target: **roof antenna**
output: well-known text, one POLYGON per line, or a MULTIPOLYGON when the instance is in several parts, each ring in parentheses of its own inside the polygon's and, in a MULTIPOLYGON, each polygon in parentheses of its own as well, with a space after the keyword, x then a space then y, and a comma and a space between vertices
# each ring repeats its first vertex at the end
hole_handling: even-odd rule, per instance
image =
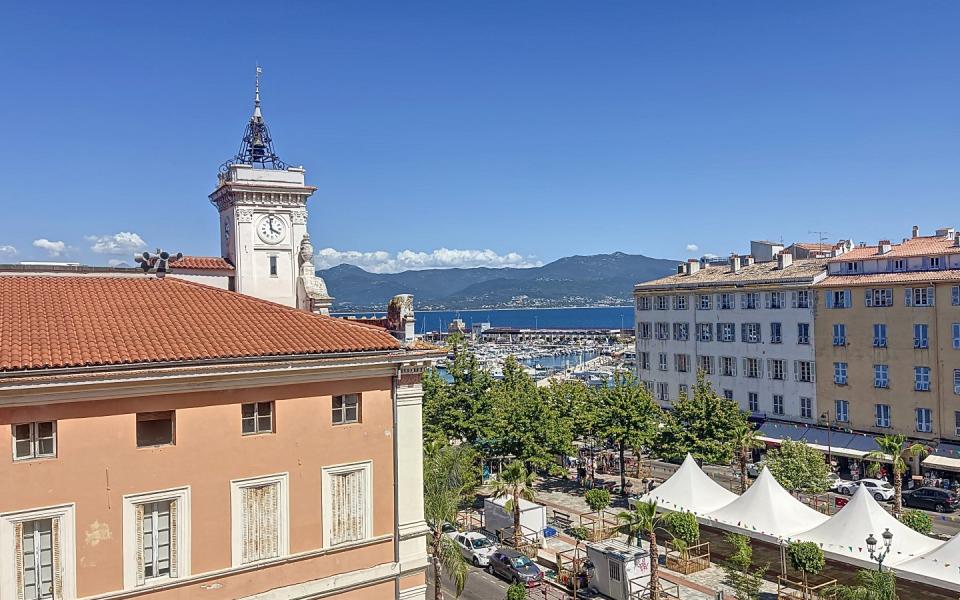
POLYGON ((824 231, 820 231, 812 230, 807 232, 810 234, 818 234, 818 241, 821 246, 824 244, 826 239, 831 235, 830 232, 824 231))

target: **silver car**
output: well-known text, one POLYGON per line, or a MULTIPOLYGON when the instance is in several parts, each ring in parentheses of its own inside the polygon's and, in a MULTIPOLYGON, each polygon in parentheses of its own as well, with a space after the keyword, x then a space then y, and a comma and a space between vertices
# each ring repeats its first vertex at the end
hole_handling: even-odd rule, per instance
POLYGON ((459 548, 463 557, 472 563, 475 567, 488 566, 491 554, 496 551, 497 547, 488 538, 481 534, 476 532, 456 533, 452 538, 459 548))

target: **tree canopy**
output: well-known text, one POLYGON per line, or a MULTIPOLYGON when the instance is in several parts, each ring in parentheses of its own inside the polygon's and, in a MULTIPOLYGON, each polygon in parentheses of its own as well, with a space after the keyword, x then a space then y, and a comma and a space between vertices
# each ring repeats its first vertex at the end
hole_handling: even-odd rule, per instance
POLYGON ((830 471, 821 452, 803 443, 784 439, 779 448, 768 452, 764 464, 770 469, 771 473, 782 486, 788 490, 817 494, 825 491, 830 487, 827 478, 830 471))

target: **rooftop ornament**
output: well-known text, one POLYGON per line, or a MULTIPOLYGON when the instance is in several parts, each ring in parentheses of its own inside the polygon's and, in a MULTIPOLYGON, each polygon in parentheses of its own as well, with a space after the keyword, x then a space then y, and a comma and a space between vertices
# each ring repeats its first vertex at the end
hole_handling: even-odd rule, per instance
POLYGON ((260 77, 263 69, 257 65, 256 70, 255 99, 253 113, 246 126, 240 148, 236 155, 222 164, 219 170, 221 174, 226 173, 230 165, 242 164, 265 169, 283 170, 287 168, 287 164, 280 160, 275 152, 268 128, 261 114, 260 97, 260 77))

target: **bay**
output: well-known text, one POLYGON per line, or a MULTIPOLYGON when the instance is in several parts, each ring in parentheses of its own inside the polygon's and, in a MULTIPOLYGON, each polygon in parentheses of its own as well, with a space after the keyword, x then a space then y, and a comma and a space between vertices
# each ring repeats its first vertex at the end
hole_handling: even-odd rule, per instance
MULTIPOLYGON (((452 311, 416 311, 416 333, 446 331, 453 320, 460 317, 469 329, 474 323, 489 323, 494 327, 510 327, 528 329, 608 329, 629 328, 633 326, 634 314, 632 305, 618 307, 588 307, 468 310, 452 311)), ((332 313, 333 316, 380 317, 386 313, 354 313, 332 313)))

